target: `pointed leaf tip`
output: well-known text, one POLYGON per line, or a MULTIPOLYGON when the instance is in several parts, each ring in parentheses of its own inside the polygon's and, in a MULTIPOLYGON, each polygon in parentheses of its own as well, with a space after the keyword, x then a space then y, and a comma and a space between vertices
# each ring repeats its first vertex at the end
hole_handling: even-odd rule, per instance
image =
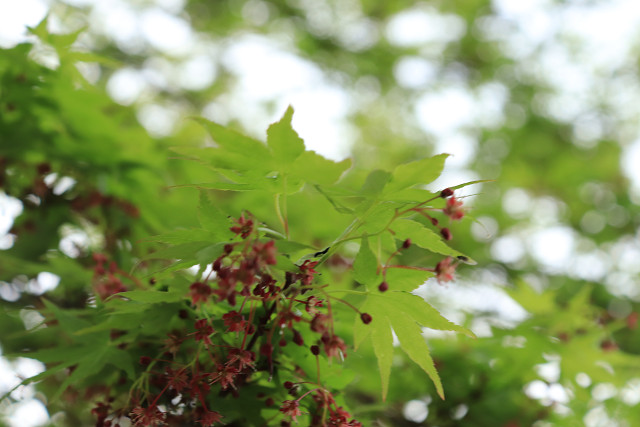
POLYGON ((289 106, 280 120, 270 125, 267 131, 267 144, 270 148, 276 161, 279 163, 279 168, 283 171, 288 170, 293 162, 305 151, 304 143, 292 126, 293 108, 289 106))

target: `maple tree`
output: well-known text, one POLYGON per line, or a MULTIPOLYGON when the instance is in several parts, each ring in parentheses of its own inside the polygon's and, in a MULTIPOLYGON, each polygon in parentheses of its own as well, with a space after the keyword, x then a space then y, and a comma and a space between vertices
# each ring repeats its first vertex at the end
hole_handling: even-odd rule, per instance
MULTIPOLYGON (((589 150, 567 144, 557 125, 533 110, 526 126, 484 130, 475 165, 480 176, 494 178, 501 168, 500 180, 468 189, 483 189, 470 208, 459 186, 430 192, 424 186, 438 178, 448 156, 407 144, 408 134, 390 131, 407 116, 392 102, 354 113, 369 144, 356 146, 351 160, 331 161, 307 149, 292 127, 293 109, 268 128, 265 143, 239 132, 237 123, 222 125, 199 118, 187 122, 176 135, 151 138, 137 122, 135 108, 116 106, 99 85, 89 84, 78 72, 76 62, 98 62, 107 69, 115 64, 100 54, 75 51, 73 44, 79 34, 54 35, 42 25, 32 31, 55 51, 61 63, 54 70, 32 61, 30 43, 1 51, 0 178, 3 192, 24 206, 11 229, 12 245, 0 253, 1 294, 0 341, 5 359, 38 359, 47 370, 23 381, 41 393, 55 425, 114 425, 127 419, 137 424, 336 425, 408 424, 402 410, 411 398, 429 408, 428 422, 440 425, 530 425, 537 421, 570 423, 604 408, 619 419, 634 419, 634 377, 638 367, 637 304, 594 279, 548 271, 531 260, 498 261, 488 252, 492 242, 468 231, 475 216, 495 218, 504 237, 544 217, 538 208, 524 221, 498 200, 515 187, 523 187, 537 204, 557 197, 560 214, 584 244, 606 245, 635 231, 637 218, 617 227, 615 208, 605 210, 610 222, 601 233, 584 232, 584 211, 605 209, 603 200, 612 197, 626 213, 634 210, 618 167, 620 155, 605 142, 589 150), (486 275, 473 286, 507 277, 506 291, 530 316, 511 326, 490 323, 490 332, 472 340, 479 319, 492 321, 488 312, 446 317, 460 283, 441 288, 459 274, 472 276, 476 270, 486 275), (47 273, 60 277, 60 286, 45 292, 38 278, 47 273), (427 286, 442 290, 439 300, 413 291, 428 280, 427 286), (532 158, 547 165, 543 174, 527 168, 532 158), (528 391, 534 385, 548 391, 539 398, 528 391), (549 366, 558 366, 558 377, 541 374, 549 366), (614 388, 616 397, 603 398, 601 391, 614 388), (547 158, 539 155, 551 146, 556 152, 547 158), (518 141, 501 151, 503 139, 518 141), (474 257, 481 266, 468 269, 474 257)), ((391 62, 408 53, 382 44, 348 62, 336 60, 349 52, 311 33, 297 40, 305 56, 363 78, 374 65, 386 101, 411 99, 412 94, 394 98, 391 62)), ((478 64, 477 45, 487 54, 488 42, 467 39, 453 60, 478 64)), ((528 99, 530 86, 513 87, 514 99, 528 99)), ((216 17, 206 24, 194 13, 194 24, 221 26, 216 17)), ((392 14, 398 6, 380 6, 378 14, 392 14)), ((207 96, 190 92, 190 102, 201 103, 207 96)), ((490 66, 475 77, 497 75, 490 66)), ((2 404, 18 399, 9 389, 2 404)), ((295 26, 304 20, 289 10, 295 26)), ((466 12, 477 13, 480 1, 466 12)))

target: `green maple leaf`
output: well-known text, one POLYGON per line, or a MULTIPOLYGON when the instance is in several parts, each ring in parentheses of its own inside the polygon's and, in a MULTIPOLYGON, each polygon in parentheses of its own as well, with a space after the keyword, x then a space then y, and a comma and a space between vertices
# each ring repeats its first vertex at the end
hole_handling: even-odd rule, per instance
POLYGON ((373 320, 367 326, 357 319, 354 329, 354 336, 356 349, 365 339, 370 338, 377 358, 381 377, 383 401, 387 397, 393 354, 393 346, 392 329, 398 337, 402 350, 417 364, 424 370, 431 379, 439 396, 444 400, 444 390, 426 342, 422 334, 422 327, 440 330, 456 331, 475 338, 474 333, 465 328, 452 323, 445 318, 435 309, 420 297, 407 292, 397 291, 392 291, 385 293, 370 293, 360 310, 370 314, 373 320))
POLYGON ((449 154, 441 154, 434 156, 403 164, 397 166, 392 175, 390 182, 384 188, 386 194, 392 194, 406 188, 412 187, 418 184, 428 184, 439 177, 444 167, 444 163, 449 154))

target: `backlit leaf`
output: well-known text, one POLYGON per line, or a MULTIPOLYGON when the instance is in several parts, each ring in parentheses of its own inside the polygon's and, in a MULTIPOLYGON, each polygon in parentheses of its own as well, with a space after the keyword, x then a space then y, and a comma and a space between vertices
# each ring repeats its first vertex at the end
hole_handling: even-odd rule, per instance
POLYGON ((444 163, 449 154, 440 154, 435 156, 399 165, 393 172, 391 182, 385 187, 385 193, 390 194, 399 190, 414 186, 420 184, 424 185, 430 183, 439 177, 444 167, 444 163))
POLYGON ((198 208, 198 216, 201 226, 205 229, 216 235, 220 240, 229 240, 233 235, 229 230, 230 225, 226 214, 224 214, 215 204, 205 191, 200 191, 200 202, 198 208))
POLYGON ((267 144, 270 148, 273 154, 274 159, 278 166, 278 170, 287 170, 293 163, 305 150, 304 142, 293 128, 291 124, 293 113, 293 108, 289 106, 280 121, 270 125, 267 131, 267 144))
POLYGON ((391 229, 396 233, 395 237, 400 240, 411 239, 412 243, 418 246, 436 253, 444 255, 456 257, 465 255, 449 247, 443 240, 440 235, 434 232, 420 223, 407 219, 401 219, 396 221, 392 224, 391 229))
POLYGON ((410 293, 390 291, 383 293, 373 291, 359 310, 369 313, 373 319, 370 324, 364 325, 360 322, 356 321, 354 329, 354 336, 356 349, 368 336, 372 339, 380 370, 382 387, 382 397, 386 396, 390 377, 389 360, 393 351, 392 340, 389 340, 391 326, 399 339, 402 348, 408 356, 426 372, 433 382, 440 397, 444 398, 444 393, 442 385, 430 355, 428 347, 422 335, 422 326, 440 330, 449 330, 463 333, 475 338, 472 332, 447 320, 436 310, 419 297, 410 293))
POLYGON ((368 239, 366 236, 361 239, 361 243, 359 251, 353 263, 353 276, 356 281, 366 285, 372 285, 380 281, 378 273, 378 260, 370 248, 368 239))

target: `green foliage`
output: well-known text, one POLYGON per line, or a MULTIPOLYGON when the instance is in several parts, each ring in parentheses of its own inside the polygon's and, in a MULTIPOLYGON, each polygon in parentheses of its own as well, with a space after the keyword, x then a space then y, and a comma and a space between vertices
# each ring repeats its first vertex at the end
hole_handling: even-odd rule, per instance
MULTIPOLYGON (((374 320, 368 325, 362 325, 361 322, 356 322, 354 331, 356 348, 370 333, 374 350, 377 357, 382 379, 382 396, 386 397, 391 371, 391 365, 393 353, 392 328, 397 334, 402 348, 412 360, 420 366, 430 377, 434 383, 439 396, 444 399, 444 390, 431 358, 428 347, 421 335, 421 326, 433 329, 461 332, 475 338, 473 333, 465 328, 455 325, 444 318, 432 307, 423 301, 420 297, 400 291, 392 291, 384 295, 374 294, 369 295, 361 310, 371 314, 374 320)), ((424 275, 421 281, 415 281, 414 285, 419 285, 424 282, 424 275)))
MULTIPOLYGON (((22 189, 22 194, 34 192, 44 213, 57 203, 70 205, 74 212, 57 220, 86 230, 88 221, 97 225, 103 242, 81 249, 71 257, 46 257, 50 246, 40 246, 40 255, 18 250, 32 242, 21 236, 19 245, 1 255, 3 260, 13 259, 20 266, 13 272, 37 272, 49 263, 66 284, 83 276, 85 300, 63 301, 57 291, 38 299, 45 330, 56 342, 38 342, 35 332, 26 353, 10 339, 2 344, 15 350, 7 356, 27 356, 45 363, 47 371, 22 382, 45 381, 52 406, 65 408, 64 397, 69 393, 103 389, 107 413, 95 412, 99 423, 116 414, 129 415, 139 426, 167 420, 167 413, 156 413, 158 401, 171 407, 175 393, 186 389, 199 409, 179 415, 181 422, 213 423, 202 418, 204 412, 241 423, 263 424, 277 418, 297 414, 283 403, 280 411, 267 409, 250 417, 201 388, 219 387, 223 396, 232 388, 249 402, 259 391, 282 403, 287 397, 280 381, 292 381, 302 394, 295 405, 308 393, 316 394, 316 404, 306 399, 304 405, 312 416, 338 417, 337 407, 348 408, 341 391, 356 377, 354 372, 332 359, 348 357, 350 336, 356 334, 356 345, 370 334, 382 376, 382 398, 388 395, 393 351, 391 334, 394 330, 405 353, 430 377, 442 399, 445 392, 422 334, 422 327, 473 334, 465 328, 450 323, 420 297, 408 293, 434 274, 438 257, 432 258, 431 267, 391 265, 391 261, 416 242, 415 249, 427 254, 462 256, 425 225, 410 219, 433 211, 441 196, 418 188, 436 179, 442 171, 446 154, 399 165, 391 172, 377 170, 367 173, 352 166, 350 159, 335 163, 307 149, 291 125, 293 110, 290 106, 281 120, 268 127, 266 144, 208 120, 196 119, 208 131, 216 146, 204 148, 173 146, 186 162, 208 171, 208 179, 173 191, 186 193, 194 184, 199 190, 196 212, 199 229, 188 221, 164 232, 153 226, 158 220, 143 222, 155 205, 135 207, 93 188, 100 180, 99 167, 67 168, 64 157, 51 157, 47 166, 37 166, 41 176, 57 168, 79 180, 71 194, 55 195, 48 186, 22 189), (340 216, 342 220, 329 224, 310 216, 302 218, 307 212, 340 216), (117 243, 153 231, 162 231, 142 242, 117 243), (113 204, 126 214, 115 228, 111 208, 113 204), (349 242, 361 242, 354 259, 345 246, 349 242), (346 274, 332 264, 346 257, 349 267, 346 274), (238 363, 232 351, 243 352, 251 356, 238 363), (392 290, 383 294, 377 285, 387 280, 392 290), (291 340, 298 345, 272 350, 291 340), (316 231, 328 226, 334 237, 316 231), (355 318, 355 332, 346 327, 355 318), (214 275, 205 269, 213 264, 214 275), (295 209, 295 222, 288 212, 295 209), (343 293, 347 301, 334 296, 343 293), (135 360, 146 360, 140 367, 135 360)), ((127 160, 128 152, 116 153, 103 144, 88 145, 78 152, 66 152, 64 141, 50 153, 110 164, 104 173, 119 175, 132 168, 138 170, 129 183, 139 188, 160 165, 159 156, 138 156, 135 164, 127 160)), ((17 166, 29 145, 5 158, 10 169, 17 166)), ((67 67, 61 67, 41 84, 57 81, 67 67)), ((142 204, 149 196, 134 194, 133 200, 142 204)), ((13 185, 8 192, 20 195, 20 187, 13 185)))
MULTIPOLYGON (((14 246, 0 253, 0 345, 7 360, 29 357, 45 363, 46 371, 22 382, 36 387, 56 425, 91 425, 101 420, 101 403, 112 418, 160 403, 170 410, 180 368, 193 380, 200 367, 212 376, 204 402, 230 425, 276 425, 290 417, 279 410, 285 400, 300 399, 299 425, 310 425, 319 400, 330 400, 366 425, 414 425, 402 415, 406 401, 429 402, 425 425, 454 426, 583 425, 600 410, 611 416, 600 423, 633 425, 637 417, 639 335, 637 294, 632 290, 637 271, 630 259, 638 227, 637 202, 620 167, 624 150, 615 140, 638 126, 609 105, 610 91, 603 90, 602 106, 585 114, 606 128, 596 141, 576 142, 577 126, 553 115, 545 100, 554 89, 522 72, 530 62, 505 54, 505 40, 489 40, 483 29, 503 20, 487 0, 420 5, 409 2, 359 2, 356 15, 377 29, 378 42, 361 50, 341 38, 349 2, 319 2, 323 16, 332 16, 332 31, 316 26, 316 3, 211 1, 191 0, 185 12, 193 26, 222 47, 247 32, 288 41, 292 52, 309 60, 327 79, 355 95, 346 120, 357 132, 352 159, 335 162, 307 149, 292 125, 293 107, 267 129, 265 142, 245 135, 231 108, 226 126, 197 117, 180 125, 173 136, 152 139, 137 122, 136 107, 115 106, 103 89, 114 67, 147 68, 147 55, 179 67, 186 58, 165 56, 151 48, 131 54, 111 45, 103 34, 91 33, 93 52, 80 51, 82 29, 62 35, 48 33, 46 20, 30 30, 39 40, 0 51, 0 186, 2 193, 20 200, 24 210, 13 223, 14 246), (448 155, 430 152, 435 138, 415 123, 417 100, 452 83, 472 93, 497 83, 508 92, 502 125, 467 124, 461 132, 477 142, 467 166, 477 177, 496 178, 488 186, 479 180, 450 187, 457 195, 478 191, 465 208, 465 218, 478 219, 471 234, 467 222, 453 222, 441 214, 446 205, 431 183, 441 175, 448 155), (200 282, 220 292, 220 279, 210 268, 216 260, 234 269, 256 248, 273 241, 274 263, 258 268, 257 280, 269 273, 281 288, 292 274, 298 279, 276 298, 259 305, 257 297, 237 296, 236 303, 217 294, 196 303, 191 286, 200 282), (386 25, 400 12, 452 13, 467 24, 461 40, 442 45, 403 46, 388 42, 386 25), (571 233, 577 252, 563 267, 544 265, 535 249, 537 231, 558 224, 571 233), (225 361, 230 349, 243 347, 257 357, 239 390, 222 389, 214 362, 225 361), (426 60, 440 71, 428 88, 399 85, 399 67, 406 59, 426 60), (304 301, 312 296, 324 301, 318 312, 331 316, 331 333, 345 341, 326 348, 304 301), (476 291, 491 285, 527 310, 525 319, 505 322, 499 300, 476 291), (253 336, 229 331, 222 317, 234 310, 261 330, 253 336), (495 254, 497 246, 514 237, 525 249, 518 261, 506 261, 495 254), (55 53, 60 65, 48 68, 32 60, 41 43, 55 53), (94 63, 101 70, 98 84, 89 84, 76 68, 78 61, 94 63), (61 284, 42 295, 35 282, 42 271, 59 275, 61 284), (580 257, 586 253, 610 260, 599 279, 589 273, 598 270, 580 257), (211 347, 195 339, 199 319, 213 328, 211 347), (231 230, 242 217, 255 222, 247 241, 231 230), (454 268, 477 261, 478 267, 461 269, 463 280, 440 288, 454 268), (264 26, 246 20, 253 7, 267 8, 264 26), (532 384, 563 393, 537 398, 528 391, 532 384), (528 209, 520 210, 509 196, 514 189, 526 195, 528 209), (290 307, 301 319, 290 327, 278 323, 290 307), (52 190, 67 176, 76 184, 59 194, 52 190), (301 284, 304 269, 315 263, 310 286, 301 284), (271 342, 274 363, 258 349, 271 342), (70 243, 69 234, 90 236, 86 242, 70 243), (454 235, 450 242, 441 237, 444 226, 454 235), (601 230, 586 220, 595 217, 602 221, 601 230), (319 358, 310 353, 310 345, 320 346, 319 358), (557 376, 543 374, 551 366, 557 368, 557 376), (284 388, 285 381, 296 383, 294 391, 284 388), (371 316, 371 323, 362 322, 361 312, 371 316), (294 344, 296 329, 304 345, 294 344), (606 387, 615 397, 601 398, 606 387)), ((227 109, 238 77, 228 64, 218 64, 218 78, 203 91, 159 90, 153 100, 174 102, 196 117, 212 100, 227 109)), ((60 2, 53 13, 60 22, 74 21, 84 13, 60 2)), ((579 53, 579 40, 557 39, 547 44, 579 53)), ((181 420, 166 420, 177 425, 205 424, 193 410, 181 420)), ((181 403, 203 407, 194 383, 181 403)), ((271 114, 277 102, 254 106, 271 114)), ((608 74, 627 76, 621 67, 608 74)), ((0 406, 15 399, 8 393, 0 406)))

